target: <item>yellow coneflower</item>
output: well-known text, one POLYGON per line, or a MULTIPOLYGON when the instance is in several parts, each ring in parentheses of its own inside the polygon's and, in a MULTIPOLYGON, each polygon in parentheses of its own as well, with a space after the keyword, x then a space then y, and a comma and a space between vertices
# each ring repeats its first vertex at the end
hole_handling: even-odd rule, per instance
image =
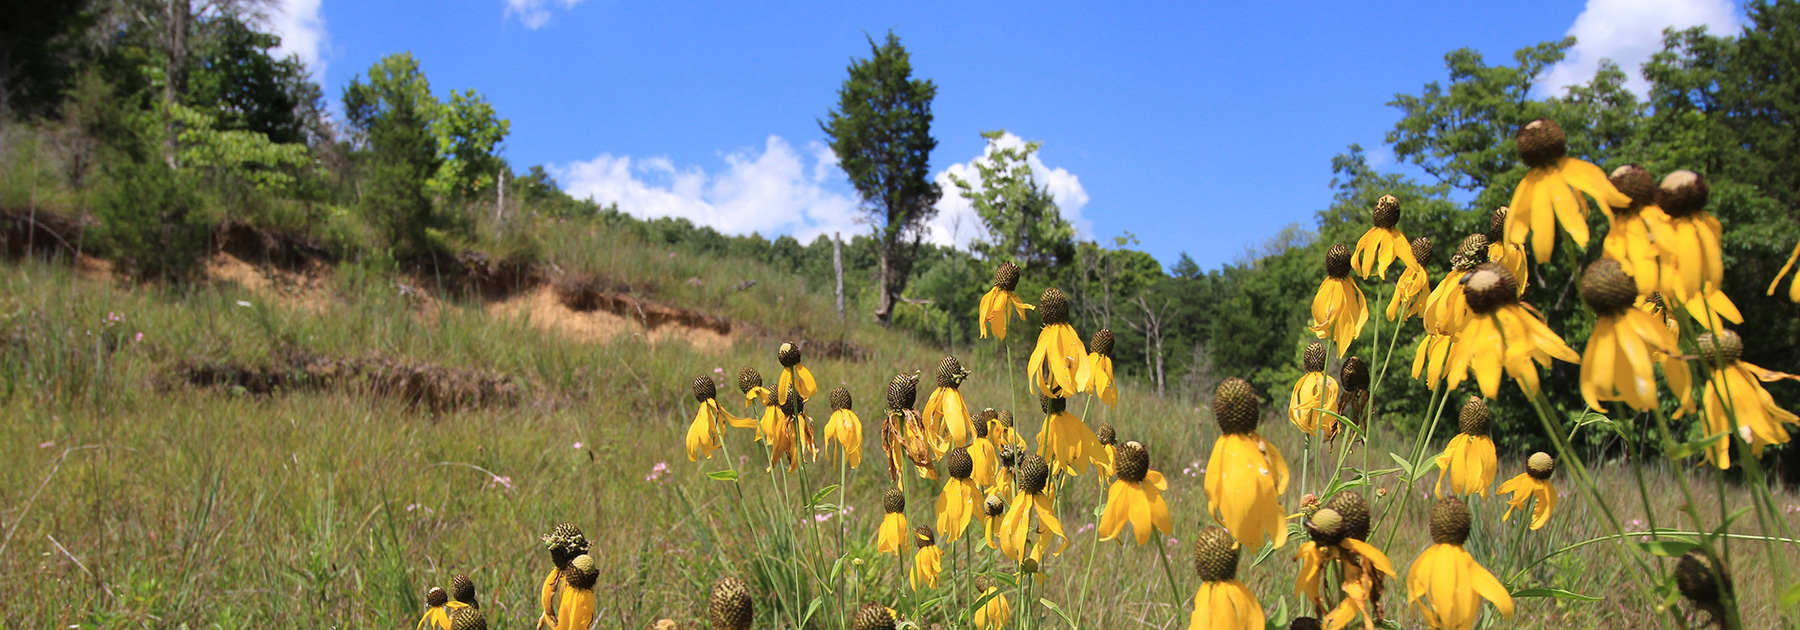
POLYGON ((1001 524, 1000 550, 1016 562, 1024 562, 1027 557, 1041 563, 1043 553, 1049 546, 1049 538, 1062 538, 1062 545, 1054 552, 1058 554, 1069 545, 1069 540, 1056 516, 1048 491, 1049 467, 1042 457, 1034 454, 1025 456, 1019 467, 1019 489, 1001 524), (1027 549, 1028 535, 1036 532, 1037 537, 1027 549), (1034 513, 1038 522, 1036 528, 1032 524, 1034 513))
POLYGON ((737 376, 738 384, 744 395, 747 412, 754 405, 762 405, 762 413, 754 426, 756 430, 755 441, 765 441, 774 426, 777 404, 772 391, 764 387, 763 376, 753 367, 746 366, 740 369, 737 376))
POLYGON ((941 454, 950 448, 967 446, 975 433, 972 418, 966 402, 958 388, 970 373, 955 357, 947 356, 940 361, 936 373, 936 387, 928 399, 923 415, 928 438, 937 452, 941 454))
POLYGON ((1609 206, 1625 206, 1630 200, 1613 187, 1599 167, 1582 160, 1566 156, 1566 138, 1564 132, 1554 121, 1538 118, 1522 127, 1516 136, 1520 158, 1530 169, 1515 191, 1510 204, 1510 213, 1505 226, 1506 242, 1523 245, 1529 235, 1538 263, 1548 262, 1553 249, 1555 224, 1559 223, 1576 244, 1585 246, 1589 236, 1586 220, 1587 205, 1583 193, 1599 201, 1603 211, 1610 213, 1609 206))
POLYGON ((1468 303, 1463 280, 1469 272, 1481 264, 1488 262, 1489 244, 1485 234, 1469 234, 1461 243, 1456 254, 1451 259, 1452 269, 1441 279, 1427 299, 1423 318, 1426 336, 1417 347, 1411 375, 1416 379, 1423 378, 1429 388, 1434 390, 1443 380, 1445 366, 1452 349, 1456 344, 1457 334, 1472 315, 1468 303))
POLYGON ((1188 630, 1262 630, 1267 622, 1262 608, 1249 588, 1236 578, 1240 549, 1232 534, 1221 528, 1215 526, 1204 529, 1196 538, 1194 549, 1194 566, 1202 582, 1197 590, 1188 630))
POLYGON ((1067 398, 1040 397, 1040 407, 1047 417, 1036 437, 1038 454, 1049 458, 1055 463, 1057 470, 1076 475, 1086 471, 1092 465, 1108 470, 1112 462, 1106 460, 1106 452, 1091 429, 1078 417, 1067 411, 1067 398))
POLYGON ((810 400, 816 392, 817 388, 816 382, 810 370, 801 364, 802 356, 798 346, 790 342, 784 342, 778 349, 777 358, 783 369, 778 381, 777 394, 777 402, 785 405, 789 392, 797 392, 801 400, 810 400))
POLYGON ((712 586, 708 609, 708 620, 712 630, 749 630, 754 620, 754 599, 747 584, 735 577, 723 577, 712 586))
POLYGON ((982 508, 978 503, 983 495, 972 480, 973 462, 966 448, 957 447, 945 456, 946 469, 950 476, 935 504, 937 530, 949 543, 960 539, 975 513, 982 508))
POLYGON ((559 607, 556 630, 587 630, 594 626, 596 615, 596 597, 593 590, 598 578, 598 569, 597 564, 591 555, 584 554, 572 559, 566 579, 569 587, 559 607))
POLYGON ((877 552, 899 554, 904 546, 909 526, 905 513, 906 505, 905 493, 897 488, 889 488, 885 493, 883 499, 884 517, 878 528, 877 552))
POLYGON ((1339 355, 1343 355, 1354 340, 1359 336, 1368 316, 1366 300, 1351 276, 1351 250, 1340 243, 1331 246, 1326 255, 1327 278, 1321 283, 1311 304, 1312 323, 1308 327, 1318 338, 1334 340, 1337 344, 1339 355))
POLYGON ((1466 296, 1472 316, 1463 326, 1450 352, 1448 368, 1449 387, 1456 388, 1472 370, 1484 395, 1490 398, 1497 396, 1502 370, 1515 379, 1527 396, 1536 396, 1539 389, 1537 364, 1550 365, 1552 357, 1571 363, 1580 363, 1580 356, 1519 301, 1514 277, 1504 267, 1490 262, 1477 267, 1465 277, 1466 296))
POLYGON ((921 478, 937 479, 932 450, 928 442, 920 414, 911 407, 916 402, 917 384, 920 376, 916 372, 912 374, 898 374, 891 379, 887 392, 887 408, 882 428, 882 443, 890 476, 900 488, 904 488, 904 477, 901 473, 902 459, 910 460, 921 478))
POLYGON ((1636 164, 1629 164, 1618 168, 1608 175, 1609 181, 1630 200, 1627 205, 1613 208, 1611 225, 1603 243, 1603 256, 1619 263, 1635 281, 1635 290, 1638 295, 1647 295, 1658 288, 1660 268, 1659 259, 1664 253, 1653 235, 1658 232, 1667 232, 1670 219, 1656 203, 1657 183, 1647 170, 1636 164))
POLYGON ((488 630, 489 626, 483 613, 478 609, 470 607, 464 607, 453 610, 450 615, 450 630, 488 630))
POLYGON ((995 539, 996 532, 1001 529, 1006 509, 1006 504, 1001 494, 1002 490, 997 490, 986 495, 982 507, 982 517, 985 543, 991 549, 999 549, 995 539))
POLYGON ((1327 353, 1323 345, 1317 342, 1310 342, 1303 355, 1303 376, 1295 383, 1289 399, 1288 417, 1295 426, 1307 434, 1318 435, 1322 423, 1336 424, 1336 417, 1325 412, 1336 412, 1340 387, 1336 379, 1323 373, 1327 358, 1327 353))
POLYGON ((979 593, 978 598, 989 598, 972 615, 972 623, 977 630, 998 630, 1006 627, 1013 615, 1008 599, 997 587, 993 586, 990 579, 983 575, 976 579, 976 589, 979 593))
POLYGON ((722 448, 721 437, 724 425, 729 424, 736 427, 749 428, 756 426, 755 421, 736 417, 724 409, 716 399, 716 385, 709 376, 699 375, 692 382, 693 395, 700 406, 686 434, 685 441, 686 451, 690 461, 696 461, 700 455, 710 460, 713 451, 722 448))
POLYGON ((770 442, 771 452, 770 470, 785 459, 788 463, 790 472, 797 471, 803 458, 809 458, 811 462, 817 460, 819 449, 816 443, 811 419, 804 411, 805 399, 790 387, 786 402, 779 404, 777 417, 772 429, 770 442))
POLYGON ((997 450, 1002 448, 1009 444, 1024 446, 1024 442, 1015 429, 1015 420, 1011 410, 999 410, 989 422, 989 439, 997 450))
MULTIPOLYGON (((1800 243, 1797 243, 1795 248, 1781 269, 1771 282, 1766 294, 1773 296, 1782 278, 1786 276, 1800 258, 1800 243)), ((1794 281, 1790 283, 1789 295, 1790 301, 1800 303, 1800 275, 1796 275, 1794 281)))
POLYGON ((1104 465, 1100 462, 1095 462, 1096 467, 1100 468, 1095 476, 1097 482, 1101 488, 1107 487, 1110 479, 1114 476, 1117 450, 1116 429, 1109 423, 1103 423, 1095 428, 1096 440, 1104 451, 1104 465))
POLYGON ((1446 497, 1438 500, 1431 513, 1430 532, 1434 543, 1411 566, 1407 579, 1410 602, 1433 628, 1464 630, 1473 628, 1479 613, 1479 598, 1486 598, 1503 616, 1510 617, 1513 611, 1512 598, 1504 586, 1461 547, 1469 535, 1470 517, 1466 503, 1455 497, 1446 497))
POLYGON ((1220 382, 1211 407, 1223 433, 1215 443, 1205 471, 1204 488, 1212 515, 1243 545, 1260 546, 1265 536, 1278 548, 1286 543, 1285 513, 1279 503, 1279 496, 1285 492, 1289 478, 1288 468, 1279 450, 1255 432, 1260 416, 1255 391, 1249 383, 1236 377, 1220 382))
POLYGON ((1045 290, 1040 300, 1039 311, 1043 326, 1028 365, 1028 376, 1044 396, 1067 398, 1078 390, 1076 384, 1087 380, 1088 364, 1085 360, 1084 346, 1069 321, 1070 306, 1067 297, 1058 289, 1052 287, 1045 290))
POLYGON ((1372 377, 1371 369, 1367 362, 1356 356, 1351 356, 1342 362, 1338 379, 1340 391, 1337 401, 1336 416, 1324 415, 1318 425, 1320 436, 1327 442, 1333 441, 1340 431, 1339 417, 1348 418, 1352 421, 1366 421, 1362 414, 1367 410, 1371 394, 1369 390, 1372 377))
POLYGON ((453 616, 457 609, 467 608, 480 608, 475 585, 470 577, 465 574, 456 574, 452 576, 450 593, 452 599, 446 604, 453 616))
POLYGON ((1357 242, 1352 259, 1352 264, 1358 275, 1364 278, 1378 275, 1383 276, 1397 257, 1408 269, 1420 265, 1413 255, 1405 235, 1396 227, 1400 216, 1400 202, 1394 195, 1385 195, 1378 199, 1372 213, 1372 226, 1357 242))
POLYGON ((852 409, 853 401, 851 394, 846 388, 838 387, 831 392, 829 400, 833 410, 823 433, 827 452, 833 442, 838 444, 850 468, 857 468, 862 458, 863 429, 861 420, 852 409))
POLYGON ((989 438, 992 424, 990 420, 998 415, 991 407, 976 415, 973 425, 975 434, 967 450, 973 463, 973 471, 971 478, 981 487, 985 489, 994 487, 998 463, 997 449, 989 438))
POLYGON ((1015 312, 1018 317, 1023 323, 1026 311, 1034 309, 1032 305, 1023 302, 1014 294, 1020 277, 1020 269, 1012 262, 1003 262, 996 268, 992 288, 981 299, 979 307, 979 327, 981 337, 986 338, 991 324, 994 336, 998 339, 1005 339, 1008 322, 1015 312))
POLYGON ((575 524, 561 523, 553 527, 550 533, 541 538, 554 567, 546 576, 540 588, 540 599, 542 614, 538 622, 538 628, 555 628, 557 614, 563 592, 567 587, 564 575, 574 557, 588 553, 589 543, 582 532, 575 524))
POLYGON ((1109 489, 1106 503, 1098 529, 1100 540, 1107 541, 1118 537, 1127 522, 1131 523, 1137 543, 1141 545, 1148 542, 1153 528, 1166 536, 1172 534, 1171 516, 1161 493, 1167 489, 1167 483, 1160 472, 1151 469, 1147 449, 1139 442, 1127 441, 1118 449, 1117 479, 1109 489))
MULTIPOLYGON (((1782 425, 1800 423, 1795 414, 1777 407, 1760 382, 1798 377, 1765 369, 1741 360, 1743 341, 1735 331, 1722 328, 1715 332, 1701 333, 1697 339, 1700 359, 1708 374, 1704 395, 1703 417, 1709 434, 1730 433, 1735 419, 1736 435, 1751 447, 1752 456, 1760 456, 1766 445, 1787 443, 1791 437, 1782 425)), ((1730 452, 1728 440, 1719 440, 1709 451, 1709 456, 1721 470, 1730 467, 1730 452)))
POLYGON ((857 611, 852 627, 853 630, 896 630, 896 616, 893 610, 879 603, 871 601, 863 603, 857 611))
POLYGON ((942 551, 936 545, 935 539, 931 527, 921 526, 914 529, 914 542, 917 549, 909 581, 912 588, 917 591, 922 580, 928 588, 937 588, 938 579, 942 571, 942 551))
POLYGON ((1314 606, 1315 613, 1324 615, 1324 627, 1334 630, 1344 627, 1359 616, 1363 617, 1365 630, 1373 630, 1378 613, 1372 606, 1378 602, 1385 581, 1380 575, 1397 576, 1390 562, 1384 554, 1363 540, 1349 536, 1345 518, 1333 508, 1320 508, 1304 524, 1312 540, 1303 545, 1295 556, 1304 563, 1296 581, 1296 592, 1308 597, 1314 606), (1337 563, 1341 571, 1340 589, 1344 595, 1336 607, 1326 614, 1327 606, 1321 590, 1325 568, 1333 562, 1337 563))
POLYGON ((1710 625, 1721 628, 1728 627, 1722 598, 1727 596, 1735 598, 1734 587, 1729 568, 1721 559, 1704 549, 1693 549, 1684 554, 1675 567, 1674 575, 1677 589, 1696 609, 1708 612, 1710 625))
POLYGON ((1709 188, 1706 177, 1691 171, 1680 170, 1669 173, 1662 181, 1656 193, 1656 203, 1668 216, 1667 224, 1652 226, 1655 243, 1661 250, 1658 290, 1711 330, 1722 326, 1720 319, 1740 324, 1743 320, 1737 308, 1722 291, 1723 268, 1720 244, 1722 233, 1720 222, 1706 210, 1709 188))
MULTIPOLYGON (((1652 348, 1651 359, 1662 366, 1667 384, 1680 405, 1675 417, 1680 417, 1694 410, 1696 404, 1692 396, 1691 372, 1686 362, 1679 353, 1673 351, 1667 352, 1652 348)), ((1653 292, 1647 295, 1639 296, 1634 303, 1635 308, 1649 314, 1655 319, 1663 323, 1671 338, 1679 339, 1681 335, 1680 322, 1670 311, 1660 292, 1653 292)))
POLYGON ((1489 230, 1486 236, 1488 242, 1487 253, 1487 260, 1500 264, 1513 273, 1518 283, 1521 295, 1529 282, 1529 274, 1530 266, 1527 254, 1522 245, 1507 242, 1504 236, 1505 223, 1510 211, 1508 207, 1502 205, 1490 215, 1489 230))
POLYGON ((450 630, 450 616, 446 605, 449 599, 447 593, 441 588, 434 586, 427 590, 426 599, 427 607, 417 625, 415 630, 450 630))
POLYGON ((1446 475, 1450 478, 1452 494, 1479 494, 1485 497, 1497 473, 1496 447, 1489 435, 1492 417, 1490 409, 1481 397, 1471 395, 1461 410, 1459 417, 1459 434, 1452 438, 1444 451, 1435 460, 1440 473, 1434 488, 1439 497, 1443 496, 1443 483, 1446 475))
POLYGON ((1113 371, 1113 361, 1111 355, 1115 342, 1113 332, 1108 328, 1100 328, 1091 339, 1091 350, 1086 357, 1086 369, 1078 372, 1077 391, 1091 392, 1110 407, 1116 406, 1118 393, 1113 371))
POLYGON ((1558 496, 1557 492, 1549 480, 1554 471, 1555 461, 1548 453, 1538 452, 1530 457, 1527 463, 1527 471, 1516 476, 1501 484, 1498 492, 1502 494, 1511 493, 1513 498, 1508 499, 1508 508, 1503 517, 1503 521, 1509 520, 1512 512, 1516 509, 1523 509, 1527 501, 1536 498, 1530 529, 1534 530, 1542 528, 1547 522, 1557 502, 1558 496))
POLYGON ((1008 444, 999 448, 998 455, 998 469, 995 476, 995 482, 992 487, 1009 495, 1014 492, 1014 486, 1017 479, 1017 465, 1024 455, 1023 448, 1015 444, 1008 444))
POLYGON ((1386 318, 1390 321, 1398 320, 1403 323, 1412 317, 1423 315, 1427 301, 1418 298, 1427 295, 1431 287, 1428 272, 1424 266, 1430 262, 1433 255, 1432 240, 1427 237, 1420 237, 1413 240, 1409 247, 1415 264, 1407 264, 1396 284, 1395 291, 1386 310, 1386 318))
POLYGON ((1664 357, 1665 373, 1686 372, 1685 365, 1673 358, 1678 351, 1678 339, 1659 316, 1634 307, 1636 285, 1617 260, 1601 259, 1589 265, 1582 275, 1580 295, 1598 317, 1583 353, 1580 379, 1583 398, 1592 410, 1604 412, 1602 400, 1622 400, 1638 411, 1648 411, 1657 405, 1655 378, 1656 354, 1664 357))

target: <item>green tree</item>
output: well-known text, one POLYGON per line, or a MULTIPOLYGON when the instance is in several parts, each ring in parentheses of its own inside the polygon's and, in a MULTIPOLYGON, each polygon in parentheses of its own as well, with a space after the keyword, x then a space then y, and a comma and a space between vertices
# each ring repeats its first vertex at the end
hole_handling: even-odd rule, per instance
POLYGON ((431 129, 437 140, 439 154, 443 161, 430 182, 430 190, 444 198, 467 199, 493 189, 499 172, 506 166, 495 152, 510 130, 510 121, 499 118, 487 100, 473 89, 461 92, 451 91, 449 103, 443 105, 433 118, 431 129))
POLYGON ((5 19, 0 20, 0 115, 42 116, 52 113, 63 98, 64 91, 72 86, 82 31, 94 20, 87 0, 19 0, 9 3, 5 19))
POLYGON ((891 31, 879 46, 870 38, 871 58, 851 60, 848 77, 838 91, 839 105, 820 123, 840 164, 859 193, 879 243, 876 282, 879 289, 875 315, 884 326, 892 321, 895 302, 903 291, 923 237, 925 224, 936 212, 935 205, 943 192, 929 179, 929 157, 937 142, 929 133, 933 117, 931 106, 937 87, 931 80, 912 79, 910 56, 891 31))
POLYGON ((1001 145, 1005 130, 982 132, 988 146, 984 158, 972 162, 979 175, 979 184, 973 184, 953 174, 949 177, 962 197, 969 201, 983 223, 987 235, 971 243, 971 247, 990 261, 1010 260, 1026 269, 1054 266, 1069 259, 1073 252, 1074 228, 1061 216, 1059 208, 1047 187, 1038 185, 1028 160, 1042 147, 1040 142, 1030 142, 1021 147, 1001 145))
POLYGON ((442 167, 438 141, 430 127, 439 106, 415 60, 409 53, 390 55, 369 68, 367 82, 355 77, 344 91, 344 108, 349 122, 363 148, 361 158, 368 168, 359 205, 367 221, 377 228, 398 257, 436 252, 434 233, 448 224, 427 193, 427 183, 442 167))

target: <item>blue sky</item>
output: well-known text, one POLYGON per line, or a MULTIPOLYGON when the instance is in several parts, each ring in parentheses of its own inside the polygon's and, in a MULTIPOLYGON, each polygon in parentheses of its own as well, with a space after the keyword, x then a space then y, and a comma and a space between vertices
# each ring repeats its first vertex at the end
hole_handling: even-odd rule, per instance
MULTIPOLYGON (((1331 201, 1329 159, 1353 142, 1363 144, 1380 167, 1395 168, 1382 140, 1398 116, 1386 101, 1444 77, 1443 53, 1470 46, 1500 64, 1519 48, 1572 33, 1584 40, 1573 60, 1547 77, 1555 85, 1586 79, 1601 56, 1636 66, 1653 48, 1662 26, 1701 24, 1734 31, 1741 11, 1728 0, 1662 0, 1233 4, 1165 3, 713 3, 606 0, 455 0, 383 2, 284 0, 271 20, 290 48, 310 61, 330 97, 385 54, 411 51, 438 93, 474 87, 513 125, 503 153, 518 168, 546 164, 568 191, 644 216, 680 215, 736 233, 815 235, 869 229, 856 221, 854 192, 833 162, 816 122, 833 106, 850 57, 868 56, 866 37, 895 31, 912 54, 915 75, 936 81, 933 173, 966 172, 985 149, 980 131, 1000 128, 1044 145, 1034 169, 1085 236, 1106 242, 1127 232, 1167 265, 1185 250, 1207 269, 1226 263, 1290 222, 1306 224, 1331 201)), ((951 189, 932 234, 940 242, 960 242, 975 234, 974 219, 951 189)))

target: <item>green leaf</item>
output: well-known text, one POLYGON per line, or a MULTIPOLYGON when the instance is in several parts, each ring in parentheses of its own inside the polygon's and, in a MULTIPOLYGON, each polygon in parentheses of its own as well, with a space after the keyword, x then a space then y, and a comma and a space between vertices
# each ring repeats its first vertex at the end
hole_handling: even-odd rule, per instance
POLYGON ((1800 582, 1796 582, 1784 591, 1780 599, 1782 607, 1791 607, 1800 602, 1800 582))
POLYGON ((1068 623, 1070 628, 1078 628, 1072 617, 1057 604, 1047 599, 1040 599, 1040 603, 1054 612, 1064 620, 1064 622, 1068 623))
POLYGON ((817 612, 822 605, 823 601, 822 595, 812 599, 802 617, 801 626, 805 627, 807 623, 817 612))
MULTIPOLYGON (((1271 556, 1276 549, 1271 543, 1265 542, 1250 566, 1255 567, 1271 556)), ((1299 526, 1292 521, 1288 523, 1290 537, 1297 535, 1294 529, 1299 526)))
POLYGON ((1674 540, 1661 540, 1635 543, 1642 551, 1658 556, 1673 558, 1677 558, 1699 546, 1697 543, 1674 540))
POLYGON ((1666 454, 1669 459, 1676 460, 1685 459, 1704 452, 1726 437, 1727 432, 1719 432, 1700 439, 1677 445, 1669 449, 1666 454))
POLYGON ((966 617, 971 617, 991 600, 1001 595, 1000 590, 996 588, 994 592, 982 594, 967 610, 965 614, 966 617))
POLYGON ((1585 595, 1563 589, 1553 588, 1529 588, 1510 593, 1515 598, 1551 598, 1590 602, 1602 601, 1603 598, 1585 595))
POLYGON ((737 481, 739 477, 738 473, 734 470, 723 470, 705 473, 707 477, 713 480, 720 481, 737 481))

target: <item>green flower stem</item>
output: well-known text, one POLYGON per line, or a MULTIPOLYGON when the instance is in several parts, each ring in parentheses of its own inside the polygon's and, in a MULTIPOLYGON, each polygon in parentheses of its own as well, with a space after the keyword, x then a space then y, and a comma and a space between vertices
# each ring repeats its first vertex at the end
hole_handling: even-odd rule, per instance
POLYGON ((1172 595, 1173 609, 1176 621, 1178 624, 1183 607, 1183 598, 1168 561, 1168 554, 1161 532, 1153 532, 1151 538, 1156 542, 1158 559, 1162 567, 1172 595))

